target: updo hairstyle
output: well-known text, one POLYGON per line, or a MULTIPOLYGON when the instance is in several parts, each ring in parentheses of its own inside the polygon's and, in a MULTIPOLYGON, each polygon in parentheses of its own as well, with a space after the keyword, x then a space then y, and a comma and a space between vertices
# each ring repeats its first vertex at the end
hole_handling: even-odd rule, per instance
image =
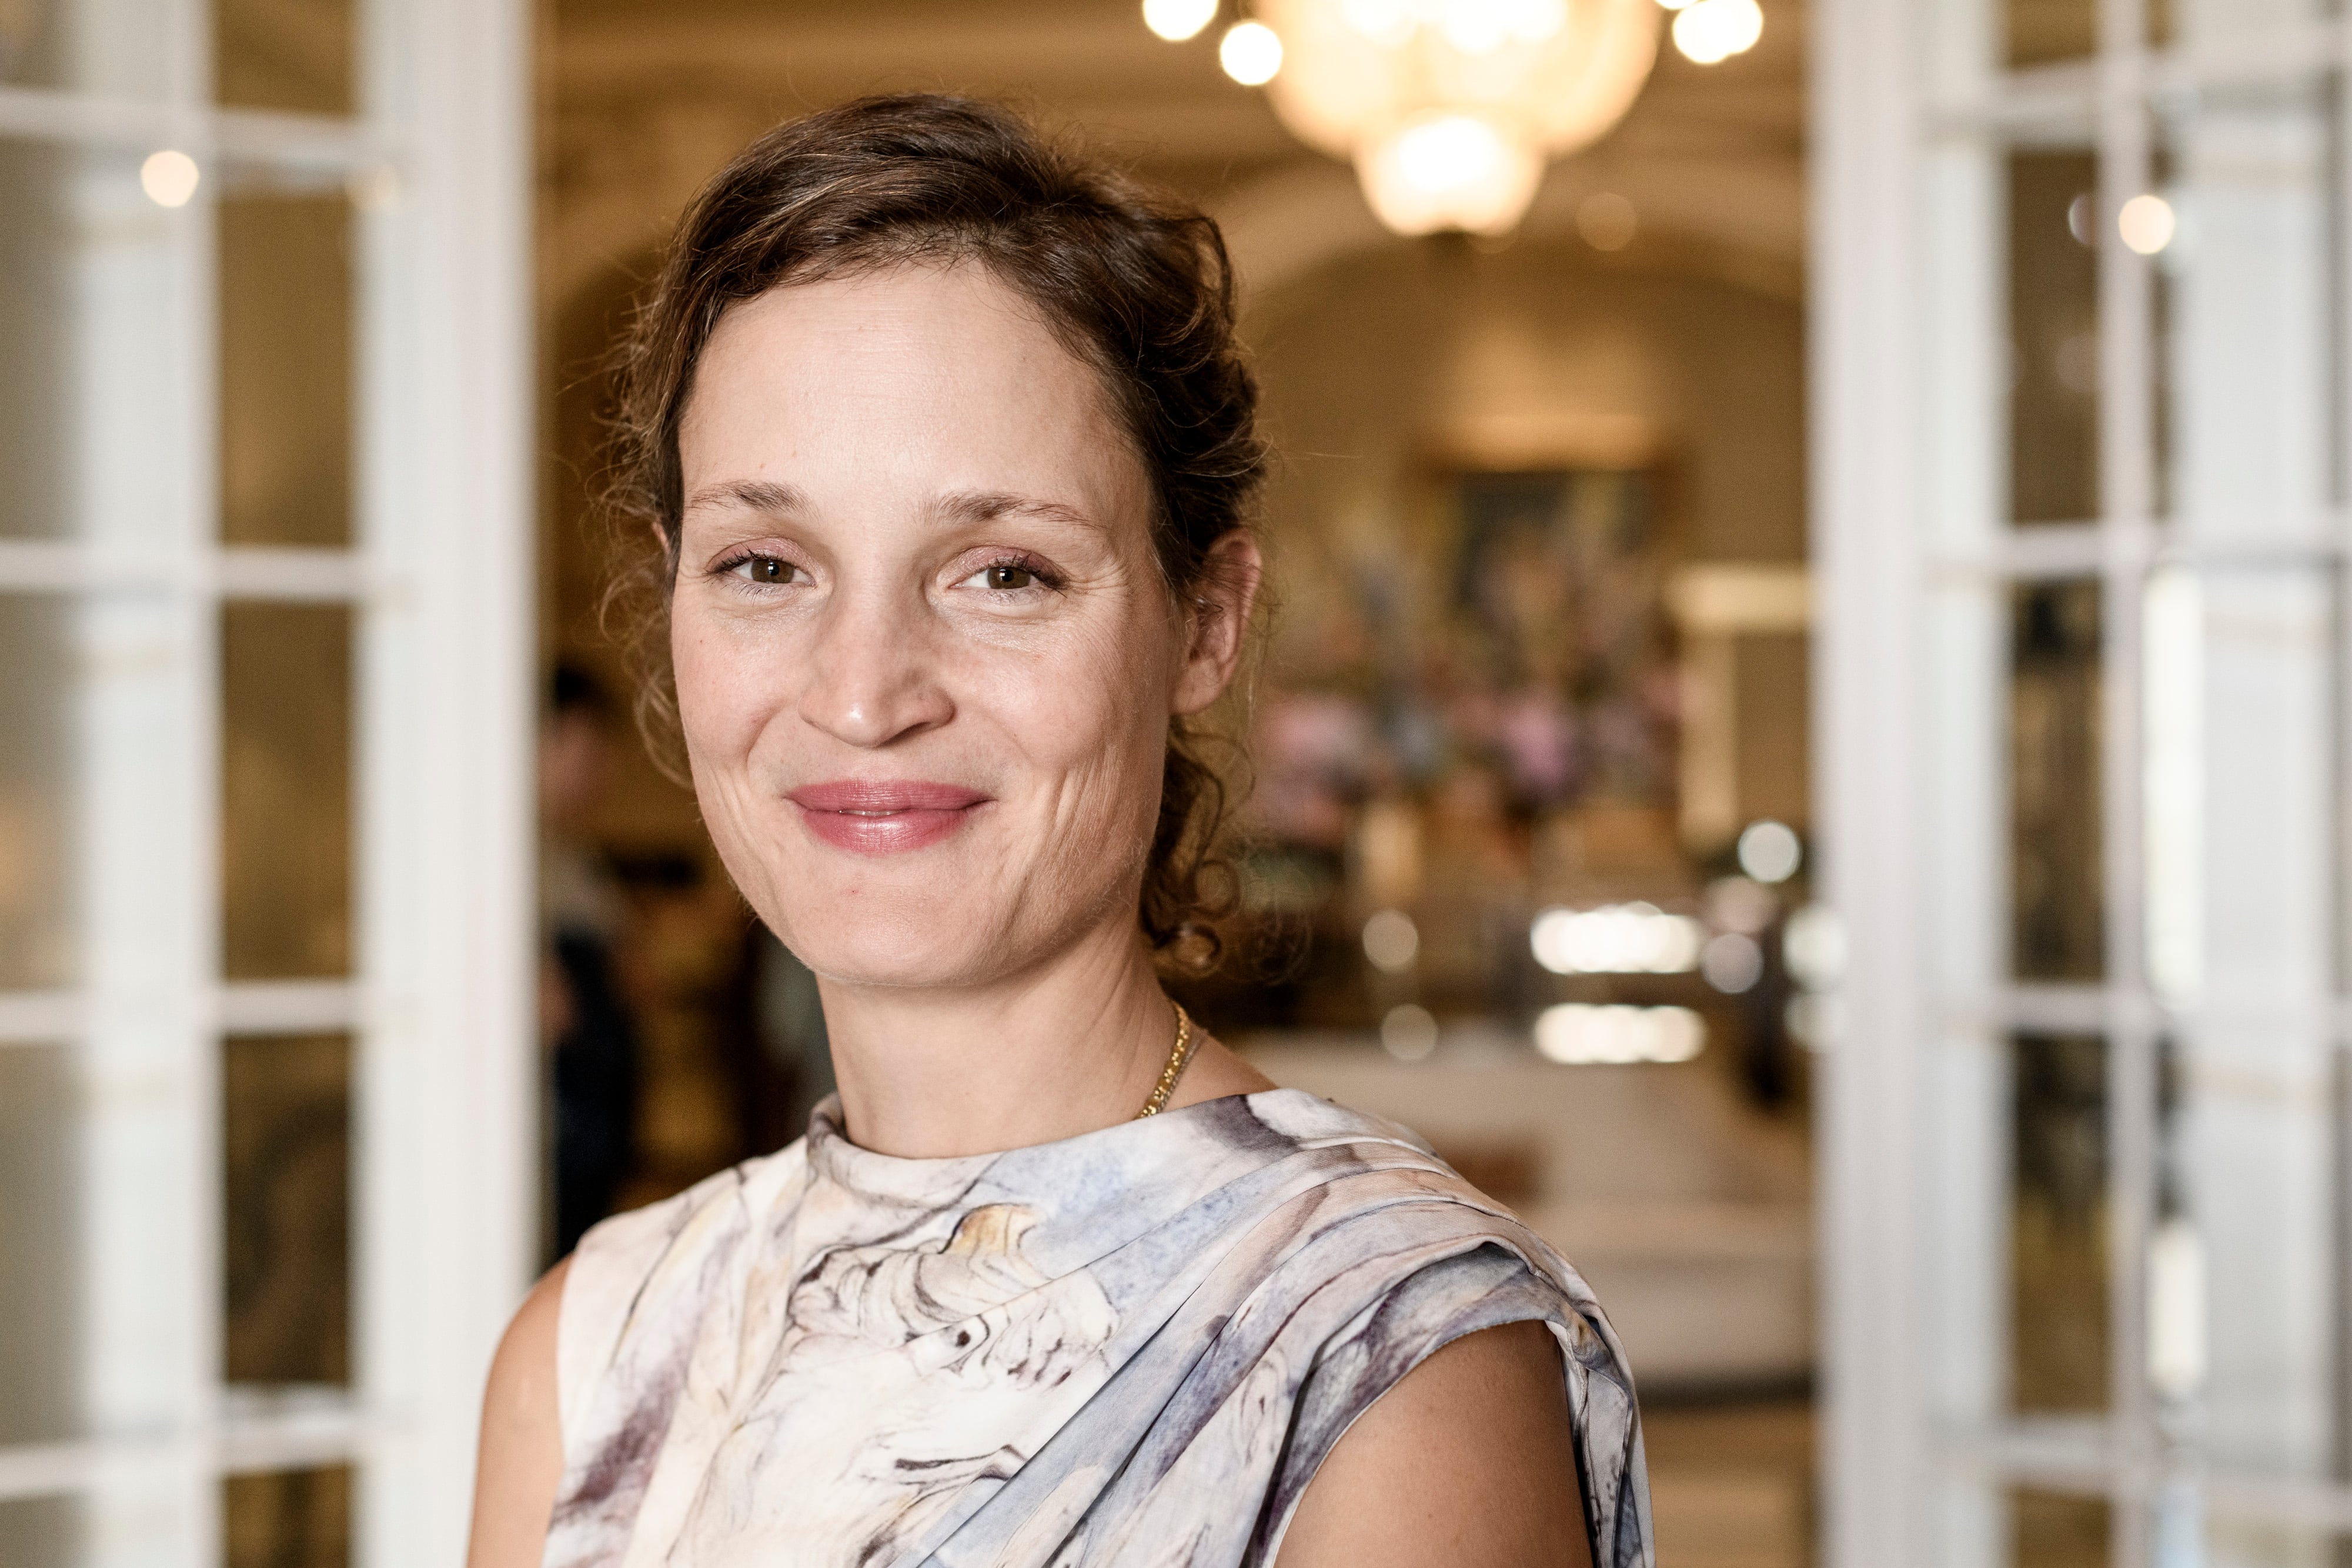
MULTIPOLYGON (((1248 522, 1266 455, 1254 428, 1257 387, 1235 338, 1232 267, 1213 221, 1038 134, 1005 109, 937 94, 868 97, 775 128, 751 144, 706 185, 690 205, 621 351, 604 505, 631 565, 614 587, 629 627, 640 721, 656 754, 681 778, 667 612, 678 561, 683 495, 678 432, 700 354, 726 308, 776 287, 917 264, 978 263, 1029 301, 1072 353, 1096 369, 1150 482, 1154 549, 1173 605, 1196 606, 1211 545, 1248 522)), ((1213 853, 1225 808, 1224 787, 1201 753, 1208 736, 1181 717, 1171 726, 1159 812, 1141 893, 1139 923, 1164 963, 1197 974, 1214 967, 1222 949, 1212 921, 1232 902, 1231 876, 1213 853)))

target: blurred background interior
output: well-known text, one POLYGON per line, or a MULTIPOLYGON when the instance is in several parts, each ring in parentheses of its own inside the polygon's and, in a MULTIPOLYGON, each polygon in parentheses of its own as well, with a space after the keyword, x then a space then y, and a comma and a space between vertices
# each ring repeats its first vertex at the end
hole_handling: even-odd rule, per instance
POLYGON ((1606 1301, 1642 1379, 1663 1568, 2339 1565, 2352 1525, 2342 758, 2347 463, 2346 26, 2310 0, 0 0, 0 1568, 142 1563, 316 1568, 448 1560, 482 1353, 523 1281, 593 1224, 795 1137, 831 1082, 814 978, 749 916, 680 789, 649 760, 602 602, 615 549, 593 507, 608 355, 684 202, 740 146, 777 120, 872 90, 943 89, 1005 99, 1215 214, 1234 252, 1277 463, 1262 513, 1278 610, 1250 698, 1223 716, 1246 749, 1226 969, 1176 994, 1276 1079, 1406 1123, 1573 1258, 1606 1301))

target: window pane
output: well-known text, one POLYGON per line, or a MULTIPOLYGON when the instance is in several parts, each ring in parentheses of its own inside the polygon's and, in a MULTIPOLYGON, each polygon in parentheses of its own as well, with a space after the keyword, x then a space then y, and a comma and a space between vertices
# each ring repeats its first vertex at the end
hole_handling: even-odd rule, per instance
MULTIPOLYGON (((70 1050, 60 1045, 0 1045, 0 1322, 9 1325, 0 1339, 0 1445, 50 1440, 76 1435, 80 1428, 76 1370, 79 1356, 77 1238, 79 1096, 70 1050)), ((10 1533, 5 1512, 0 1512, 0 1539, 10 1533)), ((0 1546, 0 1565, 13 1561, 0 1546)))
POLYGON ((79 1568, 86 1561, 81 1549, 81 1503, 70 1497, 42 1497, 0 1500, 0 1568, 79 1568))
POLYGON ((2010 1494, 2011 1551, 2009 1560, 2014 1568, 2108 1568, 2112 1509, 2105 1500, 2063 1495, 2019 1488, 2010 1494))
POLYGON ((2332 576, 2314 567, 2162 572, 2150 591, 2148 663, 2151 956, 2159 980, 2185 1002, 2170 1151, 2179 1197, 2151 1255, 2150 1377, 2158 1394, 2193 1420, 2216 1464, 2265 1475, 2325 1479, 2341 1439, 2330 1377, 2345 1346, 2335 1288, 2344 1211, 2338 1173, 2344 1117, 2338 1066, 2323 1021, 2336 970, 2327 934, 2338 904, 2339 806, 2335 781, 2336 604, 2332 576))
POLYGON ((351 701, 352 613, 348 607, 240 603, 224 610, 224 947, 226 973, 234 979, 343 976, 350 969, 352 881, 351 701))
POLYGON ((2340 1122, 2329 1047, 2316 1028, 2208 1016, 2187 1031, 2169 1138, 2179 1197, 2153 1237, 2149 1259, 2149 1379, 2159 1397, 2194 1424, 2214 1462, 2224 1469, 2316 1481, 2329 1477, 2338 1416, 2330 1380, 2344 1334, 2329 1284, 2342 1198, 2333 1171, 2335 1125, 2340 1122))
POLYGON ((139 156, 0 140, 0 537, 83 537, 145 543, 176 514, 178 466, 173 461, 173 360, 171 239, 188 214, 161 206, 142 190, 139 156))
POLYGON ((351 1046, 344 1036, 230 1038, 223 1046, 225 1377, 232 1383, 341 1385, 350 1376, 351 1046))
POLYGON ((2147 0, 2151 37, 2160 44, 2184 44, 2194 49, 2200 46, 2228 45, 2257 31, 2290 27, 2322 20, 2338 13, 2337 0, 2147 0))
POLYGON ((219 204, 222 533, 232 543, 340 546, 351 538, 352 330, 350 205, 344 195, 261 191, 229 194, 219 204))
POLYGON ((2006 63, 2013 68, 2086 57, 2095 52, 2097 38, 2097 0, 2005 0, 2002 8, 2006 63))
MULTIPOLYGON (((2204 1568, 2336 1568, 2352 1557, 2352 1541, 2303 1524, 2277 1523, 2221 1516, 2204 1521, 2201 1558, 2197 1559, 2204 1568)), ((2199 1544, 2194 1538, 2196 1519, 2185 1521, 2189 1549, 2194 1552, 2199 1544)), ((2187 1561, 2186 1556, 2159 1561, 2187 1561)))
POLYGON ((2126 209, 2116 232, 2137 249, 2153 252, 2159 339, 2156 364, 2162 502, 2186 533, 2200 541, 2305 542, 2324 530, 2337 449, 2330 361, 2336 324, 2330 302, 2337 116, 2334 96, 2311 81, 2252 89, 2214 87, 2169 99, 2157 127, 2156 187, 2126 209))
POLYGON ((163 0, 16 0, 0 7, 0 85, 78 89, 115 96, 152 97, 161 92, 165 74, 165 46, 171 33, 163 0))
POLYGON ((73 792, 76 751, 72 606, 60 597, 0 593, 0 990, 62 987, 73 978, 73 792))
POLYGON ((345 1568, 351 1560, 352 1471, 345 1467, 227 1477, 223 1484, 224 1568, 345 1568))
POLYGON ((2011 601, 2011 659, 2010 695, 2012 966, 2018 978, 2032 980, 2095 979, 2104 972, 2100 769, 2101 603, 2095 581, 2023 585, 2011 601))
POLYGON ((2335 737, 2338 696, 2334 674, 2340 612, 2334 575, 2315 566, 2163 569, 2152 576, 2147 594, 2145 687, 2150 967, 2160 987, 2179 1002, 2238 1011, 2319 1002, 2335 979, 2327 934, 2336 910, 2335 737))
POLYGON ((2105 1044, 2097 1037, 2020 1035, 2013 1043, 2011 1249, 2012 1331, 2011 1401, 2020 1413, 2084 1412, 2107 1406, 2107 1160, 2105 1129, 2106 1064, 2105 1044))
POLYGON ((2012 361, 2010 409, 2011 516, 2021 523, 2089 520, 2099 514, 2097 422, 2099 350, 2096 236, 2096 162, 2088 151, 2014 151, 2008 159, 2008 305, 2012 361))
POLYGON ((216 99, 224 106, 343 115, 354 110, 353 78, 356 40, 353 0, 214 0, 214 41, 216 99))

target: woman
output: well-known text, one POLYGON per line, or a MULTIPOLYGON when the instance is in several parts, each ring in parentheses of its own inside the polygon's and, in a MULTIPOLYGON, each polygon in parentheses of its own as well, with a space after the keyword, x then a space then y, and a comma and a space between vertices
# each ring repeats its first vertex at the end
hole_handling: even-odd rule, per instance
POLYGON ((636 333, 625 382, 624 476, 658 545, 675 709, 699 805, 730 874, 769 928, 818 976, 839 1086, 801 1142, 593 1231, 523 1305, 497 1357, 486 1406, 473 1568, 656 1564, 1633 1564, 1649 1562, 1645 1485, 1628 1373, 1596 1303, 1566 1262, 1400 1129, 1274 1084, 1196 1028, 1160 991, 1155 967, 1200 956, 1199 875, 1218 795, 1190 727, 1235 676, 1261 569, 1244 512, 1264 462, 1214 227, 1050 147, 993 107, 916 96, 863 101, 770 132, 716 177, 690 211, 636 333))

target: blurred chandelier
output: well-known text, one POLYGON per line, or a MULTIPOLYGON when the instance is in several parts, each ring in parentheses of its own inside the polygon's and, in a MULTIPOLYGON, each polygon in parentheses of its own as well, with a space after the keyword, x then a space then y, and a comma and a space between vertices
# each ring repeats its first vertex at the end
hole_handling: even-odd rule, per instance
MULTIPOLYGON (((1263 85, 1284 124, 1308 144, 1353 163, 1371 208, 1386 227, 1407 235, 1453 229, 1497 235, 1516 227, 1533 199, 1548 160, 1580 150, 1613 128, 1637 97, 1654 62, 1662 7, 1677 12, 1673 34, 1683 54, 1705 65, 1751 47, 1762 27, 1757 0, 1255 0, 1256 17, 1228 28, 1219 52, 1226 72, 1247 86, 1263 85)), ((1146 23, 1163 38, 1190 38, 1214 18, 1217 0, 1145 0, 1146 23)))

